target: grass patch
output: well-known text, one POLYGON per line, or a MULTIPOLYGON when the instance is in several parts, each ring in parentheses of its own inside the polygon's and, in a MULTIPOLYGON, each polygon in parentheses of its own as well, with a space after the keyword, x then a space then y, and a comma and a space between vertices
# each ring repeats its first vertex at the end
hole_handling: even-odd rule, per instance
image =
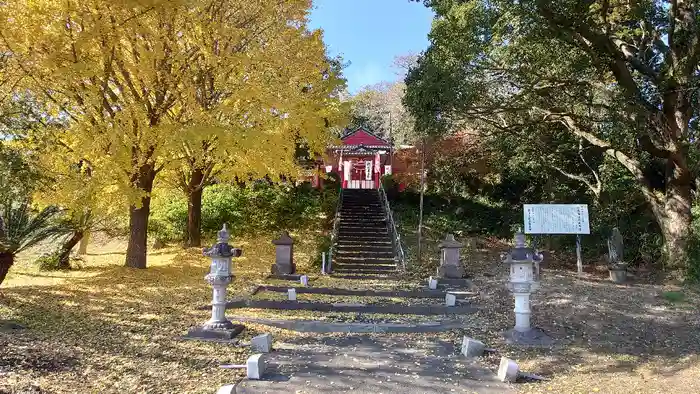
POLYGON ((662 293, 662 298, 667 301, 673 303, 679 303, 685 301, 685 296, 682 292, 676 291, 667 291, 662 293))

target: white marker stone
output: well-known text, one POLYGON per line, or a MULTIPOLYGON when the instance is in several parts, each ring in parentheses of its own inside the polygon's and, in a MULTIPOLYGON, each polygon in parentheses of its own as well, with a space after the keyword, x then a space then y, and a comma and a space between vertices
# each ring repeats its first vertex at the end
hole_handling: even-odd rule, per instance
POLYGON ((256 354, 248 358, 246 368, 247 366, 247 379, 257 380, 261 379, 266 369, 266 364, 262 354, 256 354))
POLYGON ((428 281, 428 286, 430 290, 436 290, 437 288, 438 283, 437 279, 436 279, 431 276, 428 281))
POLYGON ((235 385, 226 385, 221 387, 217 390, 216 394, 235 394, 236 392, 235 385))
POLYGON ((456 296, 453 294, 448 293, 447 295, 446 293, 445 303, 446 301, 446 306, 450 307, 455 306, 456 302, 456 296))
POLYGON ((302 286, 308 286, 308 279, 309 279, 307 275, 304 275, 300 277, 300 282, 302 286))
POLYGON ((272 351, 272 344, 273 342, 272 335, 268 333, 264 334, 251 338, 251 347, 254 351, 262 353, 268 353, 272 351))
POLYGON ((505 382, 514 382, 517 378, 519 372, 519 368, 516 362, 512 360, 502 356, 498 371, 498 377, 500 381, 505 382))
POLYGON ((464 356, 469 357, 479 357, 483 355, 485 348, 485 344, 482 342, 466 336, 464 336, 461 351, 464 356))
POLYGON ((296 295, 296 291, 294 288, 290 288, 289 290, 288 288, 288 300, 292 301, 296 301, 297 299, 296 295))

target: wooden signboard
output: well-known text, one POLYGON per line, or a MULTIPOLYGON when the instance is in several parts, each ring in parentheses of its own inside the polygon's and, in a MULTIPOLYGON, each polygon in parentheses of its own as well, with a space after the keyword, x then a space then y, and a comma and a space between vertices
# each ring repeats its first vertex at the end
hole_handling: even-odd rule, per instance
POLYGON ((524 204, 524 226, 526 234, 557 234, 561 235, 568 234, 590 234, 590 228, 588 210, 587 204, 524 204))
POLYGON ((527 234, 576 235, 577 266, 579 275, 583 274, 583 267, 581 247, 581 234, 590 234, 590 228, 588 208, 587 204, 524 204, 524 232, 527 234))

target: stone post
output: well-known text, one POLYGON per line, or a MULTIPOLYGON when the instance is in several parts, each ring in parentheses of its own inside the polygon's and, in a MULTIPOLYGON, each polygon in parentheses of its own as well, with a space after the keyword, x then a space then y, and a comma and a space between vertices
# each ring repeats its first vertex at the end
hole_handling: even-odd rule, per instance
POLYGON ((292 275, 296 272, 296 267, 293 261, 293 247, 294 241, 286 231, 276 240, 271 241, 276 247, 276 251, 275 264, 272 265, 271 270, 272 274, 278 276, 292 275))
POLYGON ((212 285, 213 290, 211 318, 201 327, 190 331, 188 337, 207 339, 232 339, 243 330, 243 326, 234 324, 226 318, 225 314, 226 306, 227 286, 230 284, 234 277, 232 270, 232 257, 239 257, 242 253, 241 249, 237 248, 233 248, 228 244, 229 234, 225 224, 222 229, 218 233, 217 243, 209 249, 203 249, 203 255, 211 258, 210 272, 205 276, 205 280, 212 285))
POLYGON ((623 238, 618 228, 614 228, 611 235, 608 240, 608 264, 610 279, 615 283, 621 284, 625 282, 627 278, 627 265, 624 260, 624 251, 623 238))
POLYGON ((508 343, 530 346, 545 346, 551 343, 551 339, 539 329, 531 327, 530 295, 539 288, 539 265, 543 258, 542 253, 537 253, 534 249, 527 247, 524 234, 519 230, 514 237, 515 247, 501 256, 503 262, 510 265, 510 280, 507 286, 513 293, 514 299, 515 327, 511 330, 507 331, 505 335, 508 343))
POLYGON ((445 239, 438 245, 441 251, 440 265, 437 272, 437 275, 442 278, 459 279, 464 277, 465 273, 460 260, 460 251, 463 246, 460 242, 456 241, 452 234, 448 234, 445 239))

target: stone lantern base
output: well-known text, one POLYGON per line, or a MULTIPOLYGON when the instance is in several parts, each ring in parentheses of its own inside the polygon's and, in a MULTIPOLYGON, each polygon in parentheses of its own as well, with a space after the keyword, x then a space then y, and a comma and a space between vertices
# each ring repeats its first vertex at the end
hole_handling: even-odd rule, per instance
POLYGON ((289 264, 281 265, 275 263, 271 265, 271 272, 272 276, 279 277, 291 277, 295 276, 299 277, 302 275, 296 275, 296 264, 294 263, 289 264))
POLYGON ((234 324, 229 321, 224 323, 218 323, 214 325, 210 324, 206 324, 202 326, 191 329, 185 336, 186 339, 210 340, 228 341, 233 339, 244 330, 245 326, 238 324, 234 324))
POLYGON ((438 268, 437 275, 439 278, 450 279, 461 279, 465 277, 465 272, 464 268, 460 265, 451 265, 443 264, 438 268))
POLYGON ((503 335, 507 344, 525 347, 549 347, 554 344, 554 340, 541 329, 536 327, 523 332, 513 329, 506 331, 503 335))

